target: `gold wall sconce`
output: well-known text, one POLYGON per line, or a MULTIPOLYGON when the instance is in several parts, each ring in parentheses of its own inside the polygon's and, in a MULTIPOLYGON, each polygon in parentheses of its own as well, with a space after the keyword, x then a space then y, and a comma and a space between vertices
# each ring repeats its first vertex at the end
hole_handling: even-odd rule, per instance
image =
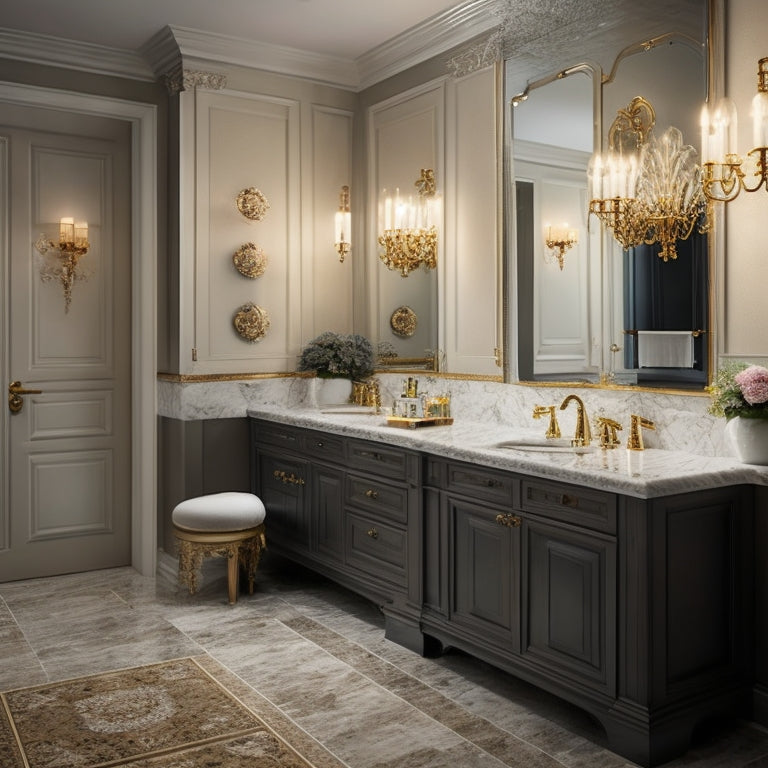
POLYGON ((670 125, 659 138, 653 133, 656 112, 643 97, 636 97, 626 109, 620 110, 609 131, 609 151, 604 155, 598 152, 592 157, 588 171, 590 199, 589 212, 596 215, 625 250, 641 244, 660 244, 659 257, 666 261, 677 258, 676 241, 688 239, 696 226, 701 233, 709 230, 708 205, 703 192, 701 170, 697 163, 697 152, 691 145, 684 145, 681 131, 670 125))
POLYGON ((341 187, 339 210, 335 213, 334 222, 334 246, 339 256, 339 261, 343 262, 345 257, 349 252, 351 248, 351 224, 350 197, 349 186, 345 185, 341 187))
POLYGON ((711 111, 705 104, 701 117, 703 174, 703 189, 706 196, 711 202, 729 202, 735 199, 742 189, 748 192, 754 192, 764 186, 768 192, 768 57, 758 60, 758 90, 752 102, 753 134, 753 148, 743 160, 736 150, 737 128, 737 114, 735 105, 730 98, 720 99, 711 111))
POLYGON ((550 262, 557 261, 560 270, 562 271, 564 267, 564 260, 565 252, 578 243, 578 230, 569 227, 566 223, 559 227, 554 227, 548 224, 546 225, 544 235, 544 240, 547 250, 545 253, 545 261, 550 262))
POLYGON ((71 302, 73 284, 75 280, 84 280, 88 277, 79 267, 79 261, 88 252, 90 245, 88 238, 88 222, 77 222, 71 217, 60 218, 59 227, 59 240, 56 244, 42 233, 34 245, 35 249, 44 257, 50 252, 53 258, 45 259, 40 268, 40 276, 43 281, 58 280, 63 287, 65 300, 65 313, 68 312, 71 302))
POLYGON ((385 196, 379 207, 379 231, 383 233, 378 238, 378 242, 383 248, 379 256, 388 269, 399 271, 402 277, 407 277, 411 271, 423 266, 426 271, 437 267, 437 224, 440 213, 440 199, 437 194, 434 171, 430 169, 421 169, 421 176, 415 183, 417 190, 417 196, 402 197, 398 188, 393 196, 385 196))

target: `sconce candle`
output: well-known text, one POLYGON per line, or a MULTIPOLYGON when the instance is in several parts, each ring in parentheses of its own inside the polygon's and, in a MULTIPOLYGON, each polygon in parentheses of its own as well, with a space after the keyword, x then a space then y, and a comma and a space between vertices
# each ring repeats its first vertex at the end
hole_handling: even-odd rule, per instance
POLYGON ((379 234, 378 243, 385 249, 379 254, 383 263, 390 269, 399 271, 404 278, 413 270, 421 266, 428 270, 437 267, 437 234, 436 223, 440 217, 439 199, 436 195, 434 172, 430 169, 422 169, 420 178, 415 182, 418 192, 416 199, 411 196, 402 198, 398 187, 393 197, 383 190, 384 200, 379 206, 379 234))
POLYGON ((72 295, 73 281, 87 279, 87 275, 78 267, 79 260, 89 251, 90 247, 88 240, 88 222, 81 221, 75 222, 74 217, 62 217, 59 222, 59 240, 58 245, 42 234, 33 245, 43 258, 50 252, 55 255, 53 259, 45 258, 40 269, 40 276, 43 281, 57 280, 61 283, 65 298, 65 313, 69 311, 72 295))
POLYGON ((334 244, 339 257, 340 262, 343 262, 345 257, 351 248, 351 220, 349 186, 344 185, 340 194, 340 206, 335 215, 334 222, 334 244))

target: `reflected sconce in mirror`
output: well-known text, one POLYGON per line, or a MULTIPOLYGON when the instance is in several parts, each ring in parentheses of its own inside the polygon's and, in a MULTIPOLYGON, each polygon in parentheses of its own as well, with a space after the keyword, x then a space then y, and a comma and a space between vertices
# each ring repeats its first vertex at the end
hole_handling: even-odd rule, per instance
POLYGON ((384 248, 378 255, 389 270, 397 270, 404 277, 417 268, 422 267, 426 270, 434 269, 437 265, 437 230, 436 225, 439 218, 440 201, 436 191, 434 171, 430 169, 421 169, 421 176, 415 183, 417 190, 417 196, 402 197, 398 188, 393 196, 385 196, 379 207, 379 231, 383 233, 378 238, 378 243, 384 248))
POLYGON ((335 213, 334 224, 334 246, 339 256, 339 261, 343 262, 345 257, 349 252, 351 248, 351 224, 350 197, 349 186, 345 185, 341 187, 339 210, 335 213))
POLYGON ((729 202, 735 199, 742 189, 748 192, 754 192, 764 185, 768 192, 768 56, 758 61, 758 90, 752 102, 753 134, 753 148, 744 159, 736 152, 737 115, 734 103, 728 98, 720 99, 711 111, 705 104, 701 117, 703 171, 703 187, 706 197, 712 202, 729 202))
POLYGON ((609 151, 604 155, 597 153, 591 159, 588 173, 590 194, 589 212, 595 214, 625 250, 641 244, 660 244, 659 257, 666 261, 677 258, 676 241, 688 239, 696 226, 702 234, 709 229, 709 218, 696 151, 691 145, 684 145, 681 131, 671 126, 658 138, 654 135, 655 111, 643 97, 636 97, 626 109, 620 110, 609 132, 609 151))
POLYGON ((49 252, 52 258, 45 258, 40 268, 40 276, 43 281, 58 280, 63 287, 65 300, 65 312, 68 312, 71 302, 73 281, 87 279, 87 275, 79 268, 79 261, 88 251, 90 247, 88 240, 88 222, 77 222, 71 217, 65 217, 60 219, 59 228, 59 240, 56 244, 42 233, 33 246, 44 258, 49 252))
POLYGON ((568 227, 567 223, 559 227, 554 227, 548 224, 545 229, 544 242, 548 250, 545 254, 545 260, 549 263, 556 260, 561 271, 563 270, 565 252, 572 247, 578 242, 578 231, 568 227))

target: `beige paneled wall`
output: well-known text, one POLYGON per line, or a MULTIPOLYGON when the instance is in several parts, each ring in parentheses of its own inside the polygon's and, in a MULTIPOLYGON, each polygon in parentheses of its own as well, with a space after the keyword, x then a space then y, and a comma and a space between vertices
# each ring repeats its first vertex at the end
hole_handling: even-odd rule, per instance
MULTIPOLYGON (((725 355, 737 357, 768 357, 768 316, 766 312, 766 286, 768 282, 768 247, 766 243, 766 221, 768 217, 768 193, 762 189, 753 193, 742 192, 736 200, 727 204, 725 213, 726 239, 724 274, 724 316, 721 350, 725 355)), ((756 92, 757 60, 768 55, 768 24, 764 0, 738 0, 727 4, 726 35, 726 92, 735 102, 738 112, 738 151, 743 155, 753 148, 751 102, 756 92)))
POLYGON ((338 89, 322 88, 302 80, 236 70, 227 87, 208 87, 208 80, 179 94, 180 173, 178 373, 187 374, 222 374, 292 371, 303 344, 322 330, 352 331, 352 259, 341 265, 333 247, 333 221, 342 184, 351 185, 354 96, 338 89), (266 312, 270 323, 264 335, 254 341, 243 338, 234 325, 235 315, 251 302, 266 312), (262 275, 248 278, 235 267, 233 254, 249 242, 258 247, 266 258, 266 267, 262 275), (250 220, 237 211, 237 193, 252 186, 264 195, 270 206, 261 220, 250 220))

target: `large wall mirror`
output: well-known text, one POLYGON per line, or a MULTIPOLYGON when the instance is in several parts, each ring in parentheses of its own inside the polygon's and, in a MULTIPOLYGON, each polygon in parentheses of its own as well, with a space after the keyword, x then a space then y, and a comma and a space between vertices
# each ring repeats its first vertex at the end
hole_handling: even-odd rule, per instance
MULTIPOLYGON (((684 143, 699 146, 699 115, 708 91, 707 2, 685 3, 665 19, 659 19, 658 8, 647 7, 647 24, 637 17, 632 24, 606 24, 607 32, 592 32, 589 47, 560 70, 531 72, 520 88, 523 65, 514 55, 506 62, 505 256, 508 276, 506 301, 511 381, 548 381, 587 382, 702 389, 711 367, 710 320, 710 250, 706 236, 695 233, 679 245, 677 260, 665 262, 658 257, 658 245, 623 249, 593 214, 589 216, 588 162, 593 151, 606 148, 608 131, 618 112, 640 95, 655 109, 655 132, 659 135, 670 125, 682 131, 684 143), (689 356, 657 358, 648 352, 652 343, 668 344, 671 337, 687 335, 689 356)), ((630 17, 632 12, 619 3, 614 12, 630 17)), ((562 53, 553 51, 552 62, 562 62, 562 53)))

